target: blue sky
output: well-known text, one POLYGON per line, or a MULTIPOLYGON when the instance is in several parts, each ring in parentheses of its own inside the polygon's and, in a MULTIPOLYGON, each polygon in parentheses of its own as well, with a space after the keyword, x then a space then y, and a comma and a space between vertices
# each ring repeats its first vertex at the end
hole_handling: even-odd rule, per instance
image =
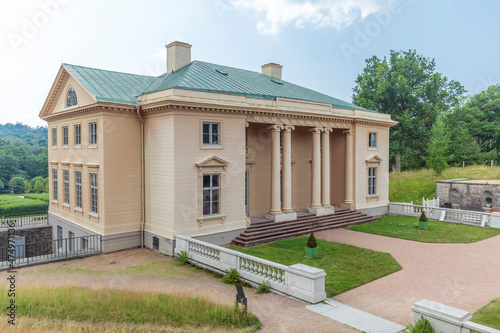
POLYGON ((192 59, 257 71, 263 63, 274 62, 283 65, 283 79, 350 102, 357 75, 362 72, 366 59, 374 55, 383 58, 392 50, 416 49, 418 53, 436 60, 437 70, 449 78, 460 82, 473 95, 500 81, 499 53, 500 1, 406 0, 320 0, 313 1, 293 0, 145 0, 141 1, 123 0, 28 0, 18 1, 8 0, 0 4, 0 91, 3 105, 0 114, 0 123, 20 121, 31 125, 45 125, 38 115, 62 62, 111 70, 159 76, 166 68, 165 43, 178 40, 192 44, 192 59))

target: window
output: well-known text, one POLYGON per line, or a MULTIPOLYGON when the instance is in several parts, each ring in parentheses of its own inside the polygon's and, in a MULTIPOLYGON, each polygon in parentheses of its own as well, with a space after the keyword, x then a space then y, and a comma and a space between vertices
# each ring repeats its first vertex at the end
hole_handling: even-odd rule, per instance
POLYGON ((95 122, 93 122, 89 124, 90 143, 90 145, 96 145, 97 143, 97 123, 95 122))
POLYGON ((70 107, 78 105, 77 104, 77 96, 75 90, 72 88, 71 87, 68 91, 66 105, 66 107, 70 107))
POLYGON ((70 251, 74 251, 75 247, 75 238, 74 233, 69 231, 68 234, 69 241, 68 244, 68 250, 70 251))
POLYGON ((203 177, 203 215, 206 216, 211 215, 215 215, 220 213, 220 174, 204 174, 203 177))
POLYGON ((81 144, 81 126, 82 125, 78 124, 74 126, 75 136, 75 143, 73 143, 77 146, 80 146, 81 144))
POLYGON ((158 251, 159 251, 159 238, 157 237, 153 237, 153 250, 158 251))
POLYGON ((97 174, 95 173, 91 173, 90 176, 90 180, 91 204, 91 212, 97 214, 98 212, 97 183, 97 174))
POLYGON ((370 132, 369 135, 369 145, 368 143, 369 148, 377 148, 377 133, 375 132, 370 132))
POLYGON ((376 184, 377 168, 375 167, 369 167, 368 170, 368 195, 376 195, 376 184))
POLYGON ((76 207, 81 209, 82 207, 82 197, 81 178, 81 172, 79 171, 75 171, 75 179, 76 203, 76 207))
POLYGON ((203 128, 203 145, 220 145, 220 123, 208 122, 203 122, 202 126, 203 128))
POLYGON ((88 239, 86 237, 82 237, 81 240, 81 249, 84 251, 88 249, 88 239))
POLYGON ((56 201, 58 200, 58 184, 57 173, 57 169, 52 169, 53 173, 53 200, 56 201))
POLYGON ((67 170, 63 170, 63 174, 64 190, 64 202, 65 204, 69 204, 69 171, 67 170))
POLYGON ((63 129, 63 146, 68 146, 68 128, 69 127, 65 126, 61 129, 63 129))
POLYGON ((52 130, 52 145, 53 147, 57 147, 57 130, 58 129, 54 128, 52 130))
POLYGON ((58 249, 62 250, 63 246, 63 241, 62 243, 63 235, 63 228, 61 226, 57 226, 57 229, 58 249))

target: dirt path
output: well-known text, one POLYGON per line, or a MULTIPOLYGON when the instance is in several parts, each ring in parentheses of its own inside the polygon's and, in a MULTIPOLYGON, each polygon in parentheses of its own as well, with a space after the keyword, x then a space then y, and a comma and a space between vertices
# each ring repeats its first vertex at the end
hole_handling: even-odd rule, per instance
POLYGON ((493 299, 500 297, 500 235, 472 244, 439 244, 423 243, 386 237, 342 229, 326 230, 314 235, 318 238, 390 253, 404 269, 400 271, 371 282, 336 296, 332 298, 345 304, 400 324, 405 325, 412 320, 412 313, 411 308, 414 303, 422 299, 427 299, 468 311, 472 313, 487 304, 493 299))
MULTIPOLYGON (((175 264, 173 259, 152 251, 141 249, 136 249, 85 258, 18 269, 17 280, 17 289, 22 290, 23 286, 47 286, 51 287, 70 286, 76 286, 94 288, 134 290, 139 291, 150 291, 197 296, 201 295, 219 304, 233 305, 236 292, 234 286, 225 284, 221 280, 199 270, 187 267, 180 267, 175 264), (158 261, 162 262, 159 269, 134 270, 129 267, 151 264, 158 261), (73 269, 102 271, 97 273, 74 270, 73 269)), ((262 326, 259 332, 357 332, 357 331, 306 309, 306 303, 301 302, 274 294, 256 294, 255 290, 245 289, 250 311, 260 319, 262 326)), ((0 274, 1 286, 6 286, 6 271, 0 274)))

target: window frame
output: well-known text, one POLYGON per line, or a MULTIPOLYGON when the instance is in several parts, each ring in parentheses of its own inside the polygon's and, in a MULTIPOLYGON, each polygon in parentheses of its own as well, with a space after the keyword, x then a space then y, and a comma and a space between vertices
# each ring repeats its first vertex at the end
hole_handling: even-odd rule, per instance
POLYGON ((90 187, 90 212, 93 214, 97 215, 98 213, 98 182, 97 173, 89 173, 90 187))
POLYGON ((69 170, 67 169, 63 169, 63 204, 68 205, 69 205, 70 201, 69 200, 70 195, 69 192, 69 170))
POLYGON ((53 201, 58 202, 58 169, 56 168, 52 168, 52 177, 53 197, 53 201))
POLYGON ((75 124, 74 127, 74 145, 78 147, 82 146, 81 145, 81 124, 75 124))
POLYGON ((89 145, 90 147, 94 147, 97 146, 97 122, 95 121, 91 122, 89 122, 89 145))
POLYGON ((77 171, 79 170, 75 171, 75 207, 78 209, 82 209, 82 175, 81 171, 77 171))
POLYGON ((368 134, 368 148, 371 149, 377 149, 377 141, 378 133, 373 131, 370 131, 368 134), (372 140, 372 136, 374 137, 372 140))
POLYGON ((69 135, 68 126, 64 126, 62 127, 63 143, 63 147, 68 147, 69 135))
POLYGON ((205 147, 218 147, 222 146, 222 123, 219 121, 202 121, 201 132, 201 138, 202 146, 205 147), (213 143, 213 135, 214 137, 213 131, 214 125, 217 126, 217 143, 213 143), (208 133, 205 133, 205 128, 204 130, 205 125, 209 125, 209 129, 208 133), (208 139, 209 139, 207 143, 205 141, 205 135, 208 135, 208 139))
POLYGON ((69 231, 68 232, 68 237, 69 241, 68 246, 68 251, 71 252, 75 251, 75 234, 73 232, 69 231))
POLYGON ((367 177, 368 181, 368 196, 376 196, 377 194, 377 167, 375 166, 369 166, 368 169, 368 173, 367 177))
POLYGON ((57 226, 57 233, 58 249, 61 250, 63 249, 63 241, 62 243, 63 235, 63 228, 61 226, 57 226))
POLYGON ((65 102, 66 108, 77 107, 78 105, 78 98, 75 90, 73 87, 69 87, 66 94, 66 104, 65 102), (74 96, 74 104, 68 105, 70 104, 69 101, 70 94, 73 94, 74 96))
POLYGON ((52 129, 52 148, 56 148, 57 146, 57 128, 55 127, 53 128, 52 129))
POLYGON ((221 173, 205 173, 202 177, 202 184, 206 183, 205 182, 205 177, 209 177, 209 187, 202 185, 202 197, 203 195, 202 202, 203 206, 202 209, 203 217, 217 216, 221 214, 221 173), (205 191, 209 191, 209 199, 208 203, 209 207, 209 213, 205 213, 205 191), (214 182, 213 179, 216 175, 218 185, 216 186, 213 185, 214 182), (213 206, 215 202, 217 205, 217 210, 215 213, 213 210, 213 206), (214 200, 214 192, 217 191, 217 196, 218 200, 214 200))

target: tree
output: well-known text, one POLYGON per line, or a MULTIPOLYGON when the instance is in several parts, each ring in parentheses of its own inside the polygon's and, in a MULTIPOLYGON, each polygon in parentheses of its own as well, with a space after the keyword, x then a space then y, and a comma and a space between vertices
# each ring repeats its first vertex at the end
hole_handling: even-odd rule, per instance
POLYGON ((435 123, 432 128, 432 133, 429 144, 427 150, 428 155, 426 158, 426 165, 434 170, 437 175, 441 175, 442 171, 444 171, 448 166, 448 162, 452 157, 449 153, 449 135, 446 130, 444 123, 441 117, 438 117, 435 123))
POLYGON ((465 91, 462 85, 455 81, 450 81, 440 73, 435 72, 435 60, 417 54, 415 50, 397 52, 391 50, 389 59, 385 58, 381 60, 376 56, 366 60, 366 65, 362 73, 356 78, 356 85, 353 89, 353 102, 361 107, 389 114, 398 124, 391 128, 390 137, 390 158, 394 170, 403 169, 415 169, 423 166, 427 155, 426 151, 431 134, 432 127, 438 115, 447 113, 454 107, 460 105, 465 91), (396 164, 400 161, 401 165, 396 164))
POLYGON ((25 179, 21 177, 14 177, 8 182, 12 192, 19 193, 23 191, 25 182, 25 179))
POLYGON ((0 180, 0 190, 3 190, 5 185, 4 184, 2 180, 0 180))
POLYGON ((31 186, 29 181, 27 180, 25 180, 24 185, 24 191, 25 193, 29 193, 31 190, 31 186))
POLYGON ((33 189, 36 193, 40 193, 44 192, 44 188, 43 181, 37 179, 34 184, 33 189))

